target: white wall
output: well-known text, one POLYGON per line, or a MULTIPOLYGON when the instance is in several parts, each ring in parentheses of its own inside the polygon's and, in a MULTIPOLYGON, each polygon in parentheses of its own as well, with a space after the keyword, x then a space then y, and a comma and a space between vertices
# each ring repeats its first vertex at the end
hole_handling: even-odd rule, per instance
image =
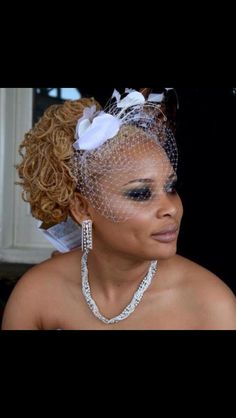
POLYGON ((32 125, 33 97, 33 89, 29 88, 0 88, 0 261, 27 263, 37 263, 49 257, 53 248, 36 228, 36 220, 31 216, 29 205, 24 202, 21 197, 21 187, 14 184, 17 179, 17 173, 14 165, 19 161, 18 150, 19 144, 22 140, 25 132, 29 130, 32 125))

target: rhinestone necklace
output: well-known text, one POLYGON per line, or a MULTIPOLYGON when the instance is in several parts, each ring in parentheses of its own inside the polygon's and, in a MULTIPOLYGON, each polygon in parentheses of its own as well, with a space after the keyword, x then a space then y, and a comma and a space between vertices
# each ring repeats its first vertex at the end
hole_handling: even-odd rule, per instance
POLYGON ((131 301, 124 309, 120 314, 110 319, 103 316, 100 312, 96 304, 91 295, 90 287, 88 279, 88 273, 87 262, 88 252, 85 251, 81 259, 81 268, 82 290, 83 294, 88 305, 92 312, 98 319, 107 324, 111 324, 119 322, 125 319, 134 311, 141 300, 145 291, 149 286, 156 272, 157 268, 157 261, 152 261, 147 274, 142 281, 133 296, 131 301))

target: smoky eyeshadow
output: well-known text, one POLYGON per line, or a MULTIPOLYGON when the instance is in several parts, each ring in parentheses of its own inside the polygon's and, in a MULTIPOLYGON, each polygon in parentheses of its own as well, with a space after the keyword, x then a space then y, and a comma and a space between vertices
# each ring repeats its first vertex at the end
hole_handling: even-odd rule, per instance
POLYGON ((132 200, 142 201, 143 200, 147 200, 151 198, 152 194, 152 190, 148 186, 144 186, 142 187, 138 187, 127 190, 124 192, 124 196, 132 200))
MULTIPOLYGON (((142 185, 135 187, 133 187, 129 189, 124 191, 123 194, 126 198, 133 200, 140 201, 145 201, 151 199, 153 195, 153 188, 152 184, 151 186, 147 184, 148 185, 142 185)), ((176 176, 172 176, 171 180, 168 181, 164 186, 164 191, 167 193, 171 193, 175 192, 175 188, 177 183, 177 178, 176 176)), ((139 180, 141 183, 141 181, 146 183, 147 182, 146 178, 145 180, 139 180)))
POLYGON ((174 178, 173 180, 165 185, 164 189, 167 193, 170 192, 170 193, 175 191, 177 184, 177 178, 174 178), (172 190, 169 190, 170 189, 172 190))

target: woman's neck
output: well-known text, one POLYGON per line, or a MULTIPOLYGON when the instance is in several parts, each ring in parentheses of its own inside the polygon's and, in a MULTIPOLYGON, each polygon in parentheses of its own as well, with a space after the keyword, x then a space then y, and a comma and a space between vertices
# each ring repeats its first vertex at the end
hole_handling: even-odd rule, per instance
POLYGON ((88 273, 90 285, 95 289, 98 289, 104 293, 109 298, 131 289, 136 289, 147 273, 150 266, 151 261, 144 260, 124 254, 114 253, 110 251, 92 250, 88 256, 88 273))

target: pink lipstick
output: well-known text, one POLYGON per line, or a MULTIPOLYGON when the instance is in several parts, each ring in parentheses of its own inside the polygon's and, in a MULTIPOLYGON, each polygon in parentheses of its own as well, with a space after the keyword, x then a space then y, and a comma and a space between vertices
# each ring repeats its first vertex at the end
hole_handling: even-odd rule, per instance
POLYGON ((178 230, 179 230, 178 226, 175 226, 171 225, 173 226, 168 226, 164 229, 163 230, 158 232, 151 235, 153 239, 163 243, 168 243, 176 240, 178 235, 178 230))

